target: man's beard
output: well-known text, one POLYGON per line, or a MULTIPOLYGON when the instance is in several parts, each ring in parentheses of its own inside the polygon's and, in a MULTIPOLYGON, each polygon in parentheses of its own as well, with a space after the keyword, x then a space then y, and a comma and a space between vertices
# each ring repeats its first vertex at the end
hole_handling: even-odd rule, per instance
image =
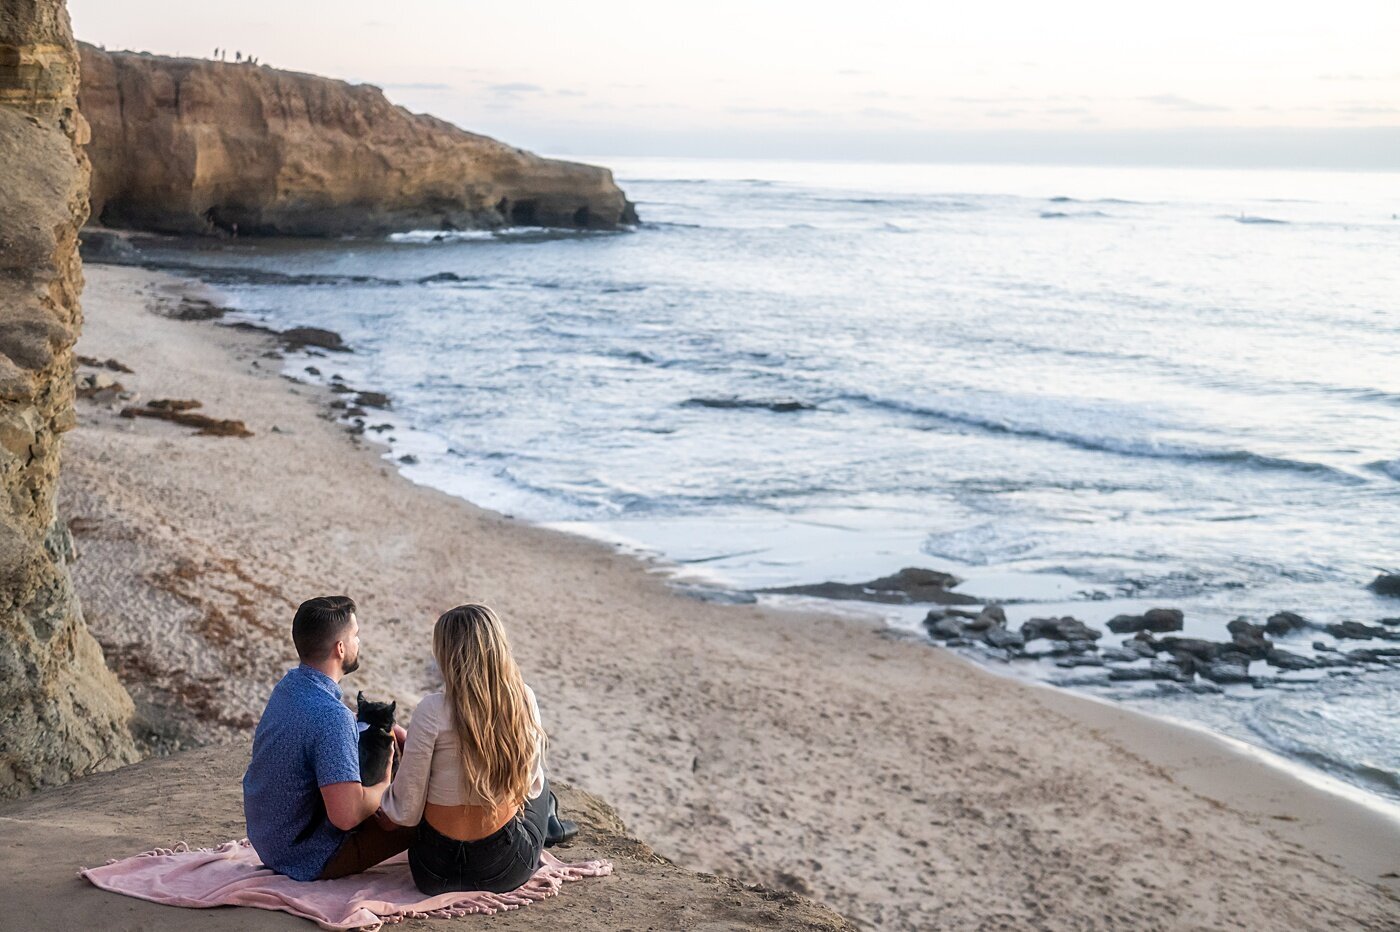
POLYGON ((354 660, 349 662, 342 660, 342 675, 350 674, 356 671, 360 665, 360 659, 358 653, 354 660))

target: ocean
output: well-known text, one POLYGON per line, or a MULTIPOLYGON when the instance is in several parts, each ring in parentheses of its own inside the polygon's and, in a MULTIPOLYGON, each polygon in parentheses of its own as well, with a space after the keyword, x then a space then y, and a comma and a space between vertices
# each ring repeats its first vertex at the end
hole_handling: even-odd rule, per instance
MULTIPOLYGON (((605 158, 645 221, 631 232, 412 232, 381 240, 144 242, 156 262, 194 271, 237 318, 280 328, 309 325, 338 331, 354 353, 288 357, 287 374, 388 393, 393 409, 367 412, 365 425, 407 477, 523 519, 605 539, 656 560, 682 589, 702 598, 746 600, 759 588, 872 579, 911 565, 953 572, 967 581, 958 590, 1003 603, 1013 627, 1031 616, 1072 615, 1097 627, 1113 615, 1169 606, 1186 612, 1185 635, 1227 641, 1226 622, 1292 610, 1319 624, 1400 617, 1400 602, 1364 588, 1380 571, 1400 571, 1400 174, 801 163, 605 158)), ((1254 662, 1255 683, 1198 692, 1173 683, 1109 683, 1104 672, 969 650, 979 662, 1211 728, 1400 808, 1400 667, 1381 662, 1286 674, 1254 662)), ((1278 639, 1278 646, 1306 656, 1400 642, 1338 639, 1316 629, 1278 639)), ((927 607, 840 603, 919 635, 927 607)))

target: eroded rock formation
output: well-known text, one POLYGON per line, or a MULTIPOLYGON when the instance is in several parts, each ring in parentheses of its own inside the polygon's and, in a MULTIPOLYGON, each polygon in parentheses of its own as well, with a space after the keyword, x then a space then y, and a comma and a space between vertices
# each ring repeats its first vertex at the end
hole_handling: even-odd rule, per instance
POLYGON ((0 8, 0 275, 0 796, 14 796, 38 786, 63 782, 76 774, 129 762, 137 757, 127 725, 133 707, 86 627, 66 567, 73 554, 71 538, 55 507, 61 434, 75 425, 72 347, 80 325, 81 268, 77 252, 77 232, 87 215, 87 166, 79 148, 87 129, 76 109, 77 59, 63 0, 7 0, 0 8))
POLYGON ((372 235, 415 229, 450 230, 519 225, 607 229, 636 221, 635 213, 607 169, 543 158, 390 103, 378 88, 259 66, 105 51, 83 44, 80 108, 92 127, 92 218, 101 224, 183 234, 237 231, 240 235, 372 235))

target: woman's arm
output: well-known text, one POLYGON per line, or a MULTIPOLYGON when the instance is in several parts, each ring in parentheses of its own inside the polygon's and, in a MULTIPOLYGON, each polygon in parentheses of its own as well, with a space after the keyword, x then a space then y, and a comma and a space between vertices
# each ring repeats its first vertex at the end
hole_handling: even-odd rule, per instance
POLYGON ((421 820, 426 798, 434 748, 439 728, 440 696, 430 695, 419 704, 410 723, 399 770, 388 790, 383 796, 380 807, 385 817, 398 826, 416 826, 421 820))

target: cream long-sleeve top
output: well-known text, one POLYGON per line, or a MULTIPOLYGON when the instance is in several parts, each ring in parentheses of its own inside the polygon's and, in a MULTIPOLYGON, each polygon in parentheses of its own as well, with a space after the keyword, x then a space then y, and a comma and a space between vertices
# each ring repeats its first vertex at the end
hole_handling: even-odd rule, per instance
MULTIPOLYGON (((391 785, 382 798, 381 809, 397 825, 412 826, 419 824, 426 802, 441 805, 486 805, 484 800, 469 798, 464 786, 460 746, 443 693, 437 692, 425 696, 418 705, 409 724, 401 763, 391 785)), ((535 799, 541 794, 544 784, 544 754, 537 746, 528 798, 535 799)), ((537 725, 541 722, 534 691, 526 684, 525 691, 530 712, 537 725)))

